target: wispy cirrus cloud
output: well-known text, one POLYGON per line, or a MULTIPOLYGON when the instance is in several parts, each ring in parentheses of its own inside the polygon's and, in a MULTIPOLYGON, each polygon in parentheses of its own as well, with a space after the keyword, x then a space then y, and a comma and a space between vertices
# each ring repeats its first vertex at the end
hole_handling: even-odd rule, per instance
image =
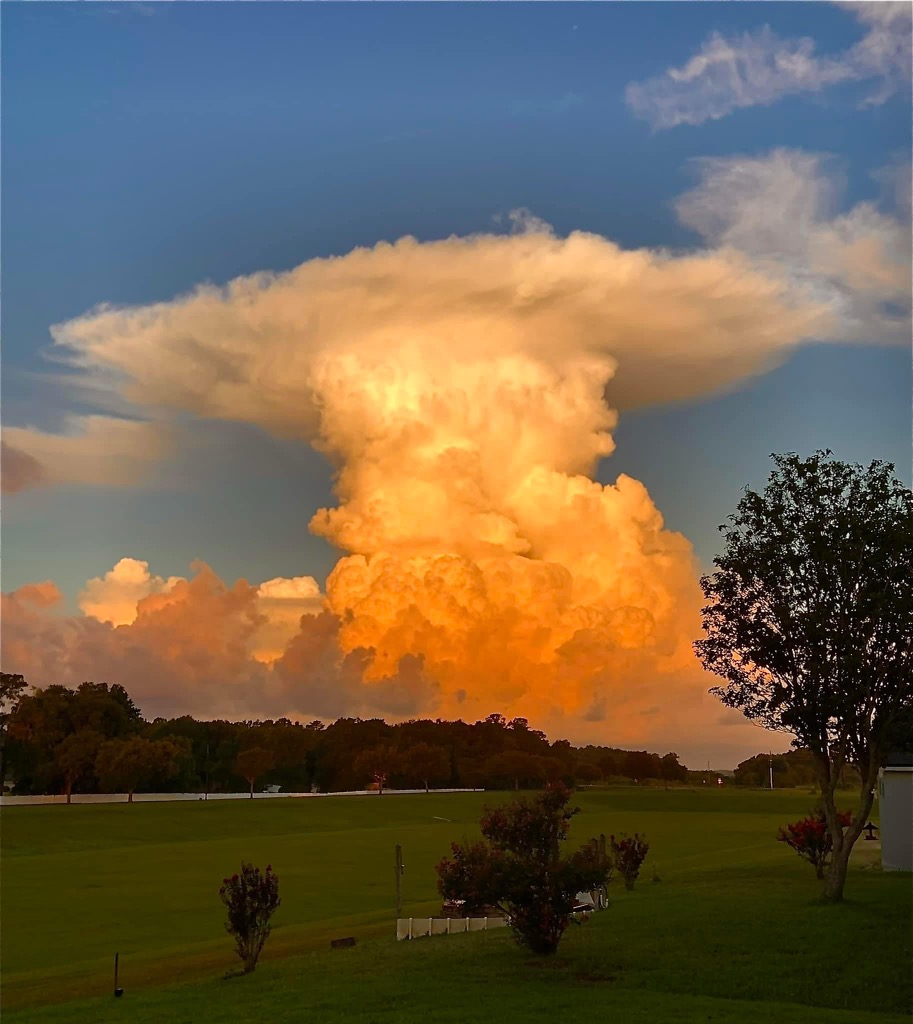
POLYGON ((887 2, 883 3, 845 3, 840 5, 853 13, 864 30, 864 36, 850 48, 834 55, 818 54, 815 41, 809 37, 781 38, 767 26, 755 31, 729 37, 715 32, 683 66, 667 69, 663 74, 627 87, 626 100, 633 112, 659 130, 684 124, 695 125, 727 116, 735 110, 758 106, 768 106, 788 96, 804 93, 819 93, 836 85, 856 83, 868 87, 861 100, 862 105, 881 104, 900 88, 909 85, 911 57, 911 7, 909 3, 887 2))

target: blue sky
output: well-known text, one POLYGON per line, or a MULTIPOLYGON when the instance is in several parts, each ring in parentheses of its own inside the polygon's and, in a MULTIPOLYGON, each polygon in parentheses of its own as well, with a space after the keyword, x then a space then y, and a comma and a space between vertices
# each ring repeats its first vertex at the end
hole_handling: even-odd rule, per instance
MULTIPOLYGON (((599 233, 626 247, 693 247, 697 238, 676 217, 673 200, 694 183, 693 158, 764 154, 776 146, 834 154, 844 182, 843 208, 880 194, 872 173, 910 151, 909 89, 867 107, 854 80, 748 107, 714 120, 659 129, 632 111, 624 90, 685 63, 715 31, 732 38, 768 24, 780 38, 811 37, 822 57, 847 51, 863 34, 852 11, 828 4, 99 4, 3 4, 3 414, 5 424, 57 430, 64 413, 88 410, 80 398, 47 378, 48 328, 102 303, 135 304, 169 299, 202 281, 218 282, 266 268, 275 270, 409 233, 423 240, 496 229, 494 217, 525 206, 564 234, 577 228, 599 233)), ((310 573, 322 580, 337 554, 306 530, 311 511, 332 502, 330 472, 319 454, 238 425, 228 448, 202 459, 183 453, 193 472, 169 472, 154 486, 121 489, 68 485, 27 490, 6 502, 4 589, 52 577, 71 599, 83 582, 127 554, 147 559, 159 574, 185 573, 191 558, 202 557, 227 579, 310 573)), ((625 471, 645 482, 671 527, 687 533, 705 564, 713 556, 717 525, 729 513, 743 484, 763 481, 769 451, 830 446, 841 458, 894 460, 909 480, 910 358, 909 348, 825 344, 805 346, 770 373, 739 382, 733 393, 622 414, 615 453, 599 470, 604 482, 625 471)))
POLYGON ((841 3, 2 3, 2 266, 4 671, 22 672, 35 686, 90 678, 124 683, 147 715, 277 717, 522 715, 552 736, 678 752, 687 763, 730 765, 786 739, 764 736, 707 693, 711 680, 692 654, 701 598, 689 545, 660 529, 656 510, 692 543, 706 569, 718 546, 718 530, 746 485, 762 486, 771 452, 829 447, 840 459, 892 461, 910 482, 910 4, 841 3))

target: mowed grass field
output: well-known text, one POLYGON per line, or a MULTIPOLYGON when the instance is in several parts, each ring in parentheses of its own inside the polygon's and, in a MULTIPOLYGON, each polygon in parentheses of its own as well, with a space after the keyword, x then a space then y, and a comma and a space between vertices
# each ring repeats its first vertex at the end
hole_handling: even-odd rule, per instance
POLYGON ((882 874, 861 843, 842 906, 825 905, 810 867, 773 839, 779 825, 805 814, 813 799, 807 792, 629 789, 578 792, 573 841, 601 833, 646 831, 652 849, 635 891, 611 884, 611 908, 568 932, 557 956, 543 961, 516 947, 507 931, 395 943, 394 844, 404 847, 404 916, 430 916, 438 907, 434 867, 453 841, 477 836, 482 805, 508 801, 512 794, 456 794, 151 804, 4 808, 0 814, 2 854, 2 1001, 4 1022, 311 1021, 327 1022, 494 1021, 575 1021, 613 1014, 629 1022, 765 1022, 860 1024, 911 1020, 911 875, 882 874), (236 963, 217 888, 244 858, 278 871, 282 902, 256 974, 223 980, 236 963), (111 996, 113 955, 120 951, 123 999, 111 996), (355 949, 329 950, 329 939, 351 935, 359 939, 355 949))

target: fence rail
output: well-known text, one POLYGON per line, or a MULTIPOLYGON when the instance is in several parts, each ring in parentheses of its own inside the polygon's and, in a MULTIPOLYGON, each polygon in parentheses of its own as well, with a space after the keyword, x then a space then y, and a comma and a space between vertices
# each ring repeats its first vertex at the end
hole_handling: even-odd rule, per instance
POLYGON ((504 916, 499 917, 461 918, 401 918, 397 920, 396 940, 408 940, 439 935, 461 934, 507 927, 508 921, 504 916))
MULTIPOLYGON (((134 793, 133 803, 150 802, 204 801, 251 799, 248 792, 236 793, 210 793, 206 795, 199 793, 134 793)), ((318 793, 304 792, 297 793, 291 792, 259 792, 254 794, 254 799, 342 797, 346 796, 379 797, 376 791, 357 790, 353 791, 318 793)), ((0 796, 0 807, 67 804, 64 794, 44 795, 0 796)), ((111 794, 72 794, 72 804, 106 804, 127 802, 127 793, 111 794)), ((382 798, 426 793, 425 789, 395 790, 385 789, 382 798)), ((428 794, 483 792, 477 789, 448 789, 431 789, 428 794)))

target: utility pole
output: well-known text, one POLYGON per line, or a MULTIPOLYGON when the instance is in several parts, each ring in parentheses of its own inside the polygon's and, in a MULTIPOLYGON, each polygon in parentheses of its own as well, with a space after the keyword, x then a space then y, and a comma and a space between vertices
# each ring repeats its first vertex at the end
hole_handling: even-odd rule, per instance
POLYGON ((396 890, 396 904, 397 918, 401 917, 402 911, 402 879, 404 868, 402 857, 402 849, 400 844, 396 844, 395 849, 395 868, 396 890))

